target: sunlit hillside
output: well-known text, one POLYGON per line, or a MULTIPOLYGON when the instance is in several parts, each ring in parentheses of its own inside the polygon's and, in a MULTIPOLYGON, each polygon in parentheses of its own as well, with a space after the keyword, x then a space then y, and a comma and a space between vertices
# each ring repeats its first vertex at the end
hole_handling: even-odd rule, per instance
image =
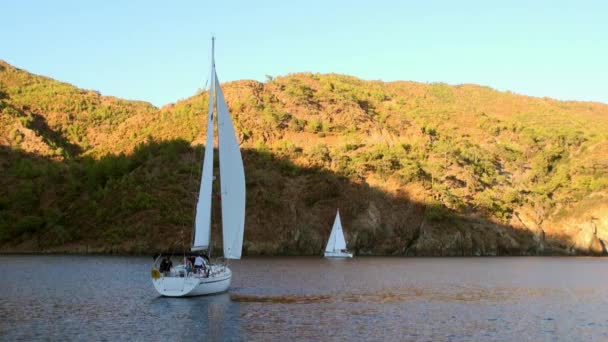
MULTIPOLYGON (((480 86, 367 81, 336 74, 294 74, 265 81, 239 81, 222 85, 242 147, 247 179, 247 212, 244 250, 246 254, 319 254, 329 234, 336 208, 340 208, 349 245, 359 254, 424 255, 569 254, 605 254, 608 237, 608 104, 586 102, 568 102, 524 96, 480 86)), ((0 61, 0 245, 3 251, 45 251, 146 253, 157 250, 177 250, 189 245, 195 194, 198 188, 205 131, 203 116, 208 108, 206 92, 158 109, 148 103, 116 99, 23 71, 0 61)))

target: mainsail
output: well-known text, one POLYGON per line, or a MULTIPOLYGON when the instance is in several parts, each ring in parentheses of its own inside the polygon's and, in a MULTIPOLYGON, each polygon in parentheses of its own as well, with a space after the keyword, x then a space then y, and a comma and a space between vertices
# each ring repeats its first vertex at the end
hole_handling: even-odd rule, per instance
POLYGON ((346 244, 343 232, 340 218, 339 211, 338 211, 335 219, 325 251, 328 252, 335 252, 347 249, 346 248, 346 244))
POLYGON ((224 257, 231 259, 240 259, 241 255, 244 231, 245 209, 245 184, 244 169, 239 146, 229 112, 224 99, 223 93, 216 74, 214 80, 217 99, 218 130, 219 150, 222 214, 223 236, 223 247, 224 257))
POLYGON ((201 180, 198 200, 196 210, 194 238, 191 250, 197 250, 208 249, 210 244, 211 208, 212 193, 213 173, 213 160, 214 122, 213 115, 215 95, 215 83, 214 78, 215 76, 214 63, 212 59, 211 85, 209 91, 209 101, 207 125, 207 134, 201 180))

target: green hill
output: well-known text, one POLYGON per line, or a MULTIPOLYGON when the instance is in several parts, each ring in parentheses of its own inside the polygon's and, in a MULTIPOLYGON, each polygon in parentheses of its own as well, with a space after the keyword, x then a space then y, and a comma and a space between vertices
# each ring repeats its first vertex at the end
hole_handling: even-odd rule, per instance
MULTIPOLYGON (((605 254, 608 237, 608 104, 529 97, 479 86, 366 81, 337 74, 294 74, 262 82, 248 81, 233 82, 222 85, 243 150, 247 184, 247 212, 244 250, 246 254, 320 254, 329 233, 336 209, 340 207, 348 243, 360 254, 421 255, 470 255, 605 254)), ((148 103, 117 99, 29 73, 0 60, 0 252, 102 252, 139 253, 179 249, 189 245, 195 197, 199 181, 205 131, 202 119, 208 105, 206 92, 158 109, 148 103)))

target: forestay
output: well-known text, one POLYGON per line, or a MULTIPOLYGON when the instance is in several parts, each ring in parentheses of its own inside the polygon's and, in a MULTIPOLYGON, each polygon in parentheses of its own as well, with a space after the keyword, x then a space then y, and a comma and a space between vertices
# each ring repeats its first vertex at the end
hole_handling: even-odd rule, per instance
POLYGON ((213 117, 215 86, 214 78, 215 73, 212 61, 211 84, 209 94, 209 102, 207 122, 207 134, 201 180, 198 200, 196 210, 194 238, 191 250, 200 250, 209 248, 211 229, 210 230, 211 221, 212 186, 213 180, 213 161, 214 121, 213 117))

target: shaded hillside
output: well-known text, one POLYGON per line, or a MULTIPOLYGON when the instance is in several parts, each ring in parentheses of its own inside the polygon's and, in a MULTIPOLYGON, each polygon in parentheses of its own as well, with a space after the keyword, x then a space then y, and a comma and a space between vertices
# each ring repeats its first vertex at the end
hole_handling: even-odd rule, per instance
MULTIPOLYGON (((407 82, 381 83, 337 75, 294 74, 265 82, 242 81, 225 84, 223 88, 243 147, 248 189, 245 252, 251 254, 319 254, 328 235, 336 208, 340 206, 348 239, 359 254, 426 255, 465 255, 605 253, 608 234, 608 106, 600 103, 567 102, 521 96, 472 85, 453 86, 407 82)), ((4 251, 87 251, 142 252, 189 243, 194 193, 197 188, 204 131, 201 118, 207 107, 207 94, 200 94, 160 109, 144 103, 105 97, 23 71, 0 62, 0 167, 3 175, 0 194, 0 243, 4 251)))

